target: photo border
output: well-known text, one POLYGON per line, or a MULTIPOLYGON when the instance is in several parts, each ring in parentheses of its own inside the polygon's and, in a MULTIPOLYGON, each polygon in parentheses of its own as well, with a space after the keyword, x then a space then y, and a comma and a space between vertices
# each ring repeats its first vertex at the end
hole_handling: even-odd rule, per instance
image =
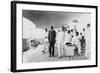
POLYGON ((97 30, 98 26, 98 6, 85 5, 81 5, 69 4, 65 4, 51 3, 38 2, 34 2, 20 1, 11 1, 11 71, 14 72, 19 72, 32 71, 36 71, 51 70, 66 69, 80 68, 84 68, 97 67, 98 65, 98 28, 97 30), (16 21, 17 17, 16 19, 17 15, 16 17, 16 10, 17 4, 28 4, 43 5, 57 6, 61 6, 65 7, 63 6, 67 7, 65 6, 70 7, 75 7, 88 8, 92 8, 96 9, 96 26, 95 24, 96 28, 96 34, 95 32, 96 39, 95 37, 96 41, 96 55, 95 59, 96 57, 95 61, 96 59, 95 63, 96 61, 95 65, 90 65, 80 66, 66 67, 61 67, 47 68, 33 69, 17 70, 16 65, 17 65, 16 58, 16 43, 17 45, 16 40, 17 36, 16 38, 17 35, 16 34, 17 29, 16 31, 17 28, 16 25, 17 22, 16 21))

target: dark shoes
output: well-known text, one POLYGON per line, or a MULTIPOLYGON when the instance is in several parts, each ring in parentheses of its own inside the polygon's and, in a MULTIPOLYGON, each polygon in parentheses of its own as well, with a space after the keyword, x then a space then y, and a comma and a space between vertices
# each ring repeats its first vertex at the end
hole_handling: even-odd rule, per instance
POLYGON ((54 57, 54 55, 51 56, 50 54, 49 57, 54 57))

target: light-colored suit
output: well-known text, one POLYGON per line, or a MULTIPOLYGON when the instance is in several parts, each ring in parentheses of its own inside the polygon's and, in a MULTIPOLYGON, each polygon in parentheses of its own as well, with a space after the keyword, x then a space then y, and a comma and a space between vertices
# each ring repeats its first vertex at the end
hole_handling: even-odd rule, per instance
POLYGON ((61 31, 57 33, 57 41, 58 53, 58 57, 60 57, 64 54, 64 50, 62 49, 64 49, 64 45, 65 33, 62 31, 61 31))

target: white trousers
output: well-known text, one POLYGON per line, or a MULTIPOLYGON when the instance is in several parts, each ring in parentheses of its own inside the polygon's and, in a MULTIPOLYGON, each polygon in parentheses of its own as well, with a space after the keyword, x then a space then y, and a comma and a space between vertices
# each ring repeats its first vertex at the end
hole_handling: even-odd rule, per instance
POLYGON ((62 42, 58 42, 58 57, 61 57, 64 53, 64 43, 62 42))
POLYGON ((44 51, 47 52, 49 47, 49 43, 48 40, 45 40, 44 43, 44 51))
POLYGON ((80 42, 76 41, 75 45, 78 47, 78 54, 81 54, 81 47, 80 42))
POLYGON ((79 43, 78 46, 78 53, 81 54, 81 47, 79 43))

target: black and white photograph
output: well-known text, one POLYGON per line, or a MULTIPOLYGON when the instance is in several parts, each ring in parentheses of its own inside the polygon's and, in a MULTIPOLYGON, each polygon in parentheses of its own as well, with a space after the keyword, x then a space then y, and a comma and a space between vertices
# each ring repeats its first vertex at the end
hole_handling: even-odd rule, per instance
POLYGON ((91 22, 91 13, 81 12, 68 12, 44 11, 27 10, 23 10, 22 13, 22 20, 23 36, 22 41, 23 45, 22 47, 23 63, 42 62, 64 61, 79 60, 89 60, 91 57, 91 22))
POLYGON ((27 71, 31 71, 46 70, 63 69, 78 68, 93 67, 97 67, 97 6, 81 5, 63 4, 51 3, 31 2, 26 2, 14 1, 10 4, 12 4, 12 8, 11 13, 12 11, 11 22, 12 38, 11 59, 11 66, 12 72, 15 72, 20 71, 18 72, 27 71))

